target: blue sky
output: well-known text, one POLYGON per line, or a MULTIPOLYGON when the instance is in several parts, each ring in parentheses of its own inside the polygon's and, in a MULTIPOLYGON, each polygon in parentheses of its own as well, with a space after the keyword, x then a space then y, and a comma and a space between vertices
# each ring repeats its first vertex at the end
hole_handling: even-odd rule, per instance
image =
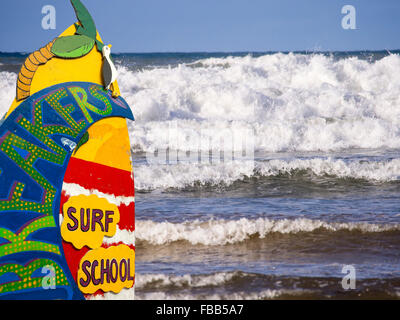
MULTIPOLYGON (((82 0, 91 13, 104 42, 113 43, 113 52, 142 52, 245 51, 344 50, 391 50, 400 48, 400 0, 201 0, 82 0), (349 4, 356 8, 356 30, 343 30, 341 22, 344 16, 341 12, 342 7, 349 4)), ((0 16, 0 51, 12 52, 19 51, 29 52, 38 49, 59 34, 76 20, 75 15, 69 0, 2 0, 0 16), (40 26, 43 16, 41 12, 43 5, 53 4, 56 9, 56 30, 45 30, 40 26)))

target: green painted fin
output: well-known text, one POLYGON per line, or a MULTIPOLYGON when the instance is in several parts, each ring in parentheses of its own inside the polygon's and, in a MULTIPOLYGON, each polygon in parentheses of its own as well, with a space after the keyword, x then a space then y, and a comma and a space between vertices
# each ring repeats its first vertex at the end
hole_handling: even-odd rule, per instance
POLYGON ((66 36, 57 38, 52 47, 51 52, 58 57, 67 58, 78 58, 83 56, 90 52, 93 47, 96 41, 84 35, 74 35, 72 36, 66 36))
POLYGON ((96 39, 97 31, 94 21, 90 14, 86 8, 82 3, 80 0, 70 0, 71 3, 74 8, 76 15, 77 18, 81 24, 81 26, 77 28, 77 33, 83 35, 87 36, 93 39, 96 39))

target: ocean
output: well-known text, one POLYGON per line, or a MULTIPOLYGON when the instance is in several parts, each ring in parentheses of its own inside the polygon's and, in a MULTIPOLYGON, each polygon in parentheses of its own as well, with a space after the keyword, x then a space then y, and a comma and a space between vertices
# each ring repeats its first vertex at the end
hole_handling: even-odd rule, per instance
MULTIPOLYGON (((136 121, 129 124, 135 183, 136 217, 136 299, 400 299, 400 51, 382 52, 150 53, 112 55, 119 72, 118 80, 122 95, 132 108, 136 121)), ((6 113, 14 96, 17 74, 27 54, 22 53, 0 53, 0 114, 6 113)))

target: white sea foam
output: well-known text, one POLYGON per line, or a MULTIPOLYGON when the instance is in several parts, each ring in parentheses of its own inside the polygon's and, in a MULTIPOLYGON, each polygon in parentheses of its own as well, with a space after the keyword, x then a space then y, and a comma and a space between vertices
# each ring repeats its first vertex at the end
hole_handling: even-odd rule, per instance
POLYGON ((257 162, 242 160, 214 164, 204 163, 180 163, 169 165, 157 164, 159 165, 139 165, 135 167, 135 186, 137 190, 148 190, 174 188, 180 189, 193 186, 196 184, 213 186, 223 184, 228 186, 237 181, 253 177, 257 178, 275 176, 281 174, 291 174, 300 170, 306 170, 317 176, 322 176, 327 175, 339 178, 349 178, 362 179, 380 182, 397 181, 400 179, 400 159, 395 159, 384 161, 368 161, 370 162, 356 160, 347 161, 329 158, 294 159, 290 160, 276 159, 261 162, 257 162))
POLYGON ((133 72, 124 67, 119 68, 122 93, 133 109, 137 121, 131 125, 134 150, 151 151, 166 148, 165 137, 170 123, 177 127, 183 151, 192 149, 192 133, 207 129, 211 136, 228 127, 239 134, 251 128, 254 132, 253 143, 259 151, 291 151, 340 150, 352 148, 400 148, 400 56, 391 55, 375 62, 370 62, 356 58, 338 59, 321 55, 275 54, 258 57, 212 58, 198 61, 195 67, 183 65, 133 72))
POLYGON ((195 183, 206 184, 206 183, 214 185, 224 183, 228 185, 247 176, 254 176, 254 170, 252 161, 237 162, 226 164, 222 163, 216 165, 181 163, 173 165, 144 165, 135 167, 135 189, 140 190, 164 189, 171 188, 183 188, 194 185, 195 183))
POLYGON ((155 245, 162 245, 177 241, 186 241, 193 245, 223 245, 243 242, 253 236, 257 236, 260 238, 265 238, 272 233, 293 234, 301 232, 312 232, 319 229, 322 229, 333 232, 342 230, 353 231, 357 231, 365 233, 373 232, 396 231, 400 230, 400 224, 373 224, 361 222, 335 223, 330 223, 319 220, 313 220, 304 218, 294 219, 286 219, 274 220, 266 218, 250 219, 242 218, 238 220, 223 220, 195 221, 179 223, 161 222, 156 222, 148 220, 142 220, 136 221, 136 237, 137 241, 145 241, 150 244, 155 245))
POLYGON ((267 176, 281 174, 289 174, 294 171, 301 170, 308 170, 318 176, 326 175, 335 176, 341 178, 351 178, 381 181, 395 181, 400 179, 400 159, 394 159, 386 161, 349 161, 347 162, 341 159, 336 159, 328 158, 324 159, 320 158, 315 158, 311 159, 279 160, 269 160, 271 161, 261 163, 258 167, 258 173, 263 176, 267 176))
POLYGON ((15 97, 16 91, 16 84, 17 76, 15 73, 5 72, 0 72, 0 118, 4 117, 3 116, 8 110, 11 105, 12 102, 15 97))
POLYGON ((185 274, 183 275, 157 274, 136 274, 135 279, 135 284, 137 289, 142 289, 147 286, 156 283, 158 288, 171 286, 178 287, 184 287, 186 286, 195 288, 213 286, 219 286, 231 281, 235 277, 241 275, 245 276, 246 274, 240 272, 235 271, 231 272, 219 272, 214 274, 198 275, 185 274))

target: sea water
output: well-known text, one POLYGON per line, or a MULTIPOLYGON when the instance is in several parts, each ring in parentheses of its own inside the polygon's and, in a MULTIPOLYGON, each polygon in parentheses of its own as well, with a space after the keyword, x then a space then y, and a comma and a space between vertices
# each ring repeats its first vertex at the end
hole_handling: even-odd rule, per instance
MULTIPOLYGON (((136 299, 246 299, 311 298, 400 298, 400 59, 399 52, 383 52, 209 53, 175 53, 113 54, 119 74, 118 79, 122 95, 132 108, 136 121, 129 124, 135 183, 136 217, 136 299), (242 137, 247 152, 245 156, 240 155, 242 144, 219 143, 221 137, 242 137), (354 280, 352 287, 345 285, 350 278, 354 280), (224 157, 230 152, 237 152, 235 157, 224 157)), ((0 114, 6 113, 14 96, 17 74, 26 54, 0 54, 0 114)))

